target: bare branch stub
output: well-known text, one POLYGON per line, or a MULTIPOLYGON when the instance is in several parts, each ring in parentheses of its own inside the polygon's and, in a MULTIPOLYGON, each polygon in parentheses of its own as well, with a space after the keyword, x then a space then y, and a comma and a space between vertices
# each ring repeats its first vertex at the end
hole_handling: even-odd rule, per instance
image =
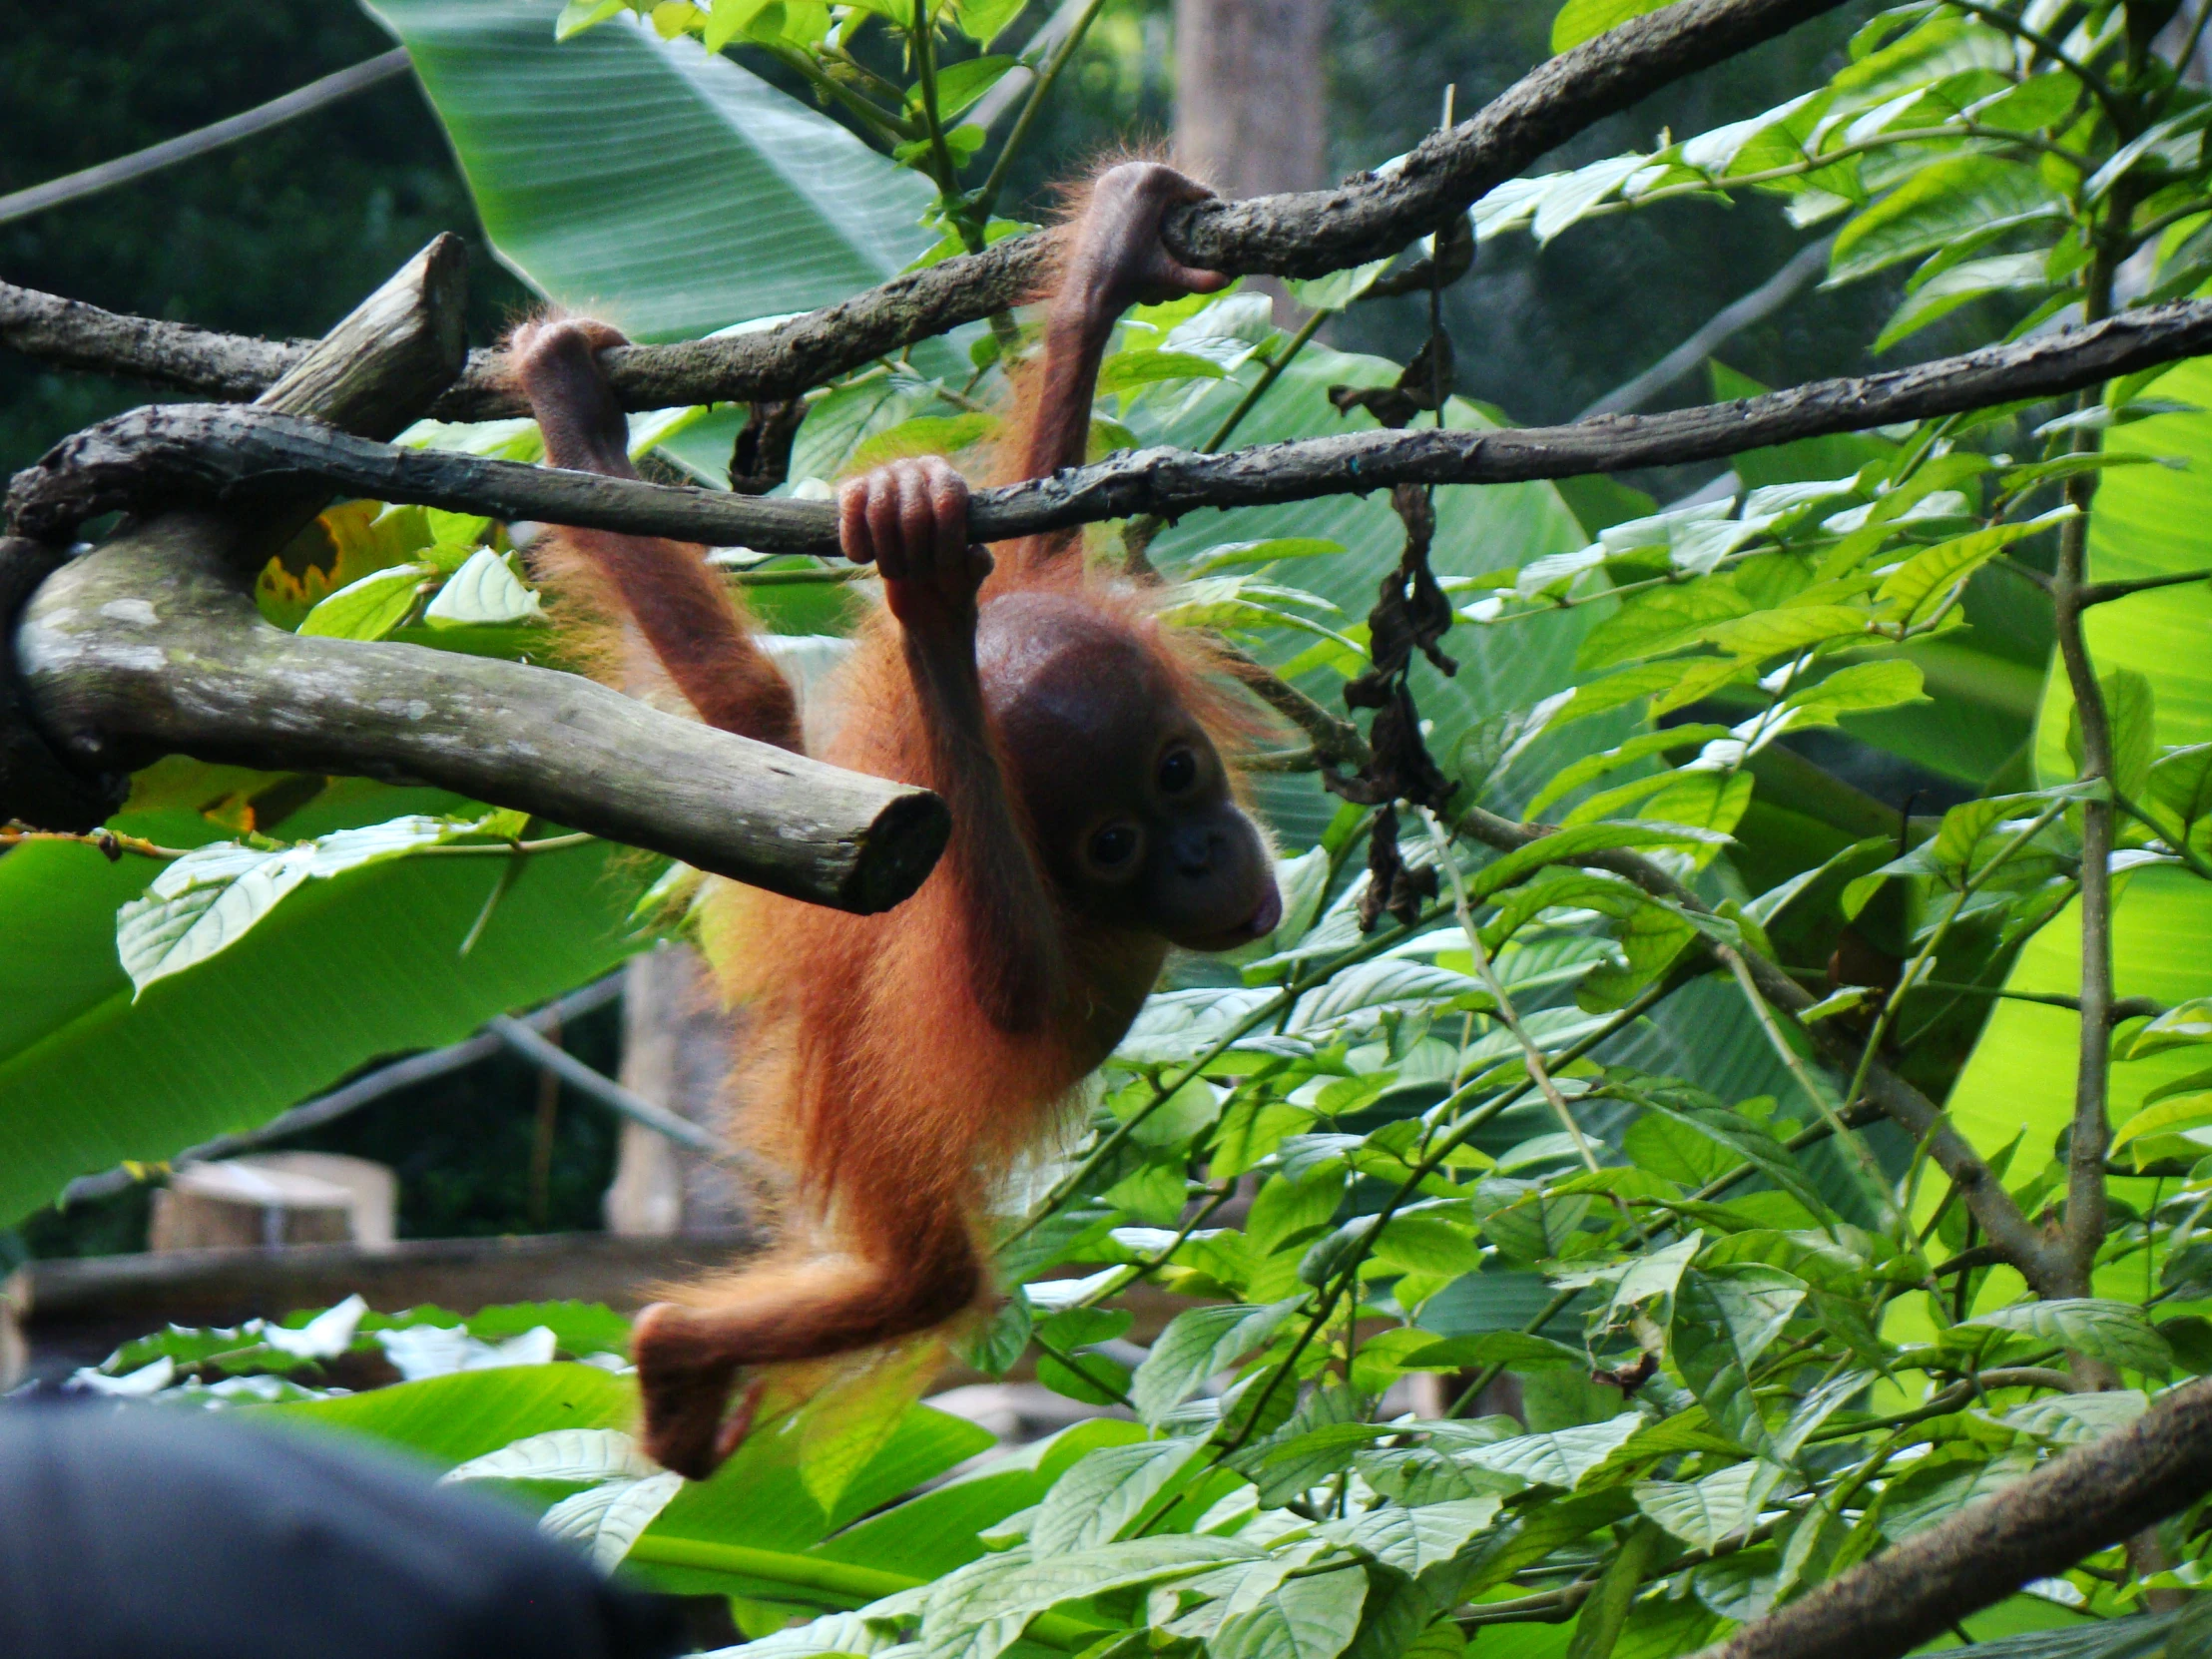
MULTIPOLYGON (((1638 18, 1539 66, 1465 123, 1431 137, 1386 174, 1360 174, 1331 191, 1196 205, 1170 217, 1164 232, 1172 252, 1191 264, 1242 275, 1317 276, 1398 251, 1591 124, 1690 74, 1720 62, 1840 5, 1843 0, 1684 0, 1638 18)), ((626 408, 647 409, 690 403, 788 398, 913 343, 1027 300, 1044 284, 1051 257, 1050 237, 1032 234, 894 277, 865 293, 759 332, 669 344, 619 348, 606 354, 610 381, 626 408)), ((64 366, 131 375, 220 398, 252 397, 304 348, 112 313, 0 282, 0 343, 64 366)), ((527 413, 508 382, 502 354, 480 350, 430 412, 447 420, 480 420, 527 413)))

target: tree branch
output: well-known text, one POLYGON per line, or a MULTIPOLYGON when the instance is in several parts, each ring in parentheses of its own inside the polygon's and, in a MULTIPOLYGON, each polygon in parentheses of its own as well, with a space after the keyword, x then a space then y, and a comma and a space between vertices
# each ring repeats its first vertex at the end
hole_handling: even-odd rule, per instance
POLYGON ((1920 1534, 1702 1651, 1694 1659, 1892 1659, 1942 1633, 1964 1616, 2001 1600, 2035 1578, 2049 1576, 2185 1507, 2212 1488, 2212 1382, 2196 1382, 2169 1392, 2135 1422, 2069 1453, 1998 1494, 1920 1534))
MULTIPOLYGON (((127 772, 166 752, 263 767, 420 781, 680 858, 699 867, 802 898, 865 912, 896 904, 925 877, 950 831, 944 805, 930 792, 837 769, 673 717, 573 675, 410 646, 296 636, 263 622, 250 591, 252 575, 293 514, 313 511, 329 481, 298 469, 276 477, 258 512, 164 511, 44 576, 13 627, 10 699, 45 750, 94 777, 127 772)), ((374 452, 399 453, 302 414, 381 434, 404 426, 460 366, 456 244, 441 238, 290 368, 258 410, 226 409, 228 418, 276 422, 374 452)), ((13 777, 0 774, 0 821, 16 814, 13 777)))
MULTIPOLYGON (((1397 252, 1591 124, 1682 78, 1835 8, 1842 0, 1685 0, 1641 17, 1539 66, 1464 124, 1432 136, 1387 170, 1357 175, 1334 190, 1194 205, 1169 216, 1164 232, 1170 250, 1189 264, 1241 275, 1316 276, 1397 252)), ((898 276, 853 298, 770 328, 734 336, 610 350, 604 359, 615 395, 629 409, 788 397, 916 342, 1032 298, 1049 276, 1053 239, 1039 233, 898 276)), ((126 375, 205 395, 234 399, 254 396, 305 348, 112 313, 0 282, 0 343, 63 366, 126 375)), ((529 412, 508 382, 503 354, 481 350, 430 412, 446 420, 478 420, 529 412)))
POLYGON ((128 771, 166 752, 255 767, 421 782, 681 859, 700 868, 794 896, 869 913, 905 898, 927 873, 950 831, 944 805, 928 791, 841 770, 670 715, 575 675, 419 647, 296 636, 264 623, 237 581, 231 540, 189 515, 172 515, 166 535, 150 531, 68 564, 41 587, 16 633, 23 692, 35 719, 63 755, 91 771, 128 771))
MULTIPOLYGON (((1602 416, 1552 428, 1369 430, 1208 455, 1159 447, 973 495, 970 523, 978 539, 995 542, 1143 512, 1171 518, 1206 507, 1243 507, 1414 484, 1497 484, 1715 459, 1781 442, 2058 394, 2158 363, 2212 351, 2212 301, 2181 301, 2128 311, 2095 324, 1873 375, 1820 381, 1751 398, 1642 416, 1602 416)), ((832 555, 838 548, 830 505, 614 479, 442 451, 394 449, 279 415, 217 404, 135 409, 73 436, 15 479, 8 500, 17 531, 50 540, 100 511, 180 496, 222 500, 257 482, 310 477, 350 494, 464 511, 760 549, 832 555)))

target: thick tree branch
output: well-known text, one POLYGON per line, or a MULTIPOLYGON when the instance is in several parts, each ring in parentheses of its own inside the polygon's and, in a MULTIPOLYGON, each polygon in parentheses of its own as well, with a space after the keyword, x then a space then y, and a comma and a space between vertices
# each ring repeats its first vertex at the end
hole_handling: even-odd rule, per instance
POLYGON ((2212 1382, 2196 1382, 2170 1392, 2134 1423, 2067 1454, 1995 1496, 1916 1536, 1699 1653, 1694 1659, 1892 1659, 1942 1633, 1966 1615, 2004 1599, 2025 1583, 2053 1574, 2185 1507, 2212 1489, 2212 1382))
MULTIPOLYGON (((327 480, 297 470, 276 480, 253 513, 192 508, 164 511, 45 575, 13 623, 10 705, 44 750, 94 778, 124 773, 168 752, 262 767, 425 782, 680 858, 699 867, 817 902, 867 912, 899 902, 926 876, 950 830, 943 804, 930 792, 833 768, 673 717, 575 676, 418 647, 294 636, 261 620, 249 587, 273 535, 327 494, 327 480)), ((338 442, 383 447, 343 430, 389 433, 406 424, 460 366, 458 245, 442 238, 287 370, 257 410, 229 409, 231 417, 285 423, 338 442)), ((21 543, 0 543, 8 569, 38 571, 21 543)), ((0 821, 14 814, 15 778, 0 773, 0 821)))
POLYGON ((124 557, 76 559, 43 585, 16 634, 24 693, 41 727, 66 757, 91 770, 126 771, 166 752, 263 768, 422 782, 681 859, 700 868, 806 899, 869 913, 900 901, 926 876, 950 830, 943 804, 929 791, 844 771, 678 718, 577 676, 426 648, 295 636, 265 624, 239 587, 228 537, 199 533, 191 515, 171 515, 166 541, 143 535, 124 557))
MULTIPOLYGON (((1241 275, 1316 276, 1394 253, 1590 125, 1683 78, 1835 8, 1842 0, 1685 0, 1638 19, 1541 65, 1465 123, 1431 137, 1385 173, 1357 175, 1334 190, 1196 205, 1170 217, 1164 232, 1171 251, 1191 264, 1241 275)), ((790 397, 886 354, 1029 298, 1045 284, 1051 261, 1051 237, 1033 234, 896 277, 854 298, 764 330, 735 336, 611 350, 606 361, 614 392, 628 409, 790 397)), ((216 398, 253 397, 305 348, 115 314, 0 282, 0 343, 65 366, 131 376, 216 398)), ((444 419, 475 420, 528 412, 510 386, 501 353, 479 351, 431 412, 444 419)))
MULTIPOLYGON (((1202 508, 1250 506, 1387 488, 1396 484, 1504 483, 1721 458, 1776 443, 2067 392, 2140 368, 2212 350, 2212 301, 2183 301, 2126 312, 2103 322, 1880 374, 1820 381, 1756 397, 1644 416, 1603 416, 1553 428, 1370 430, 1209 455, 1156 447, 973 496, 973 533, 990 542, 1144 512, 1170 518, 1202 508)), ((74 436, 16 478, 8 500, 17 531, 51 540, 98 512, 163 498, 225 499, 252 484, 311 477, 344 492, 385 500, 767 550, 829 554, 837 551, 833 511, 828 504, 764 498, 524 466, 450 451, 403 450, 363 441, 304 421, 223 405, 165 405, 132 410, 74 436)))

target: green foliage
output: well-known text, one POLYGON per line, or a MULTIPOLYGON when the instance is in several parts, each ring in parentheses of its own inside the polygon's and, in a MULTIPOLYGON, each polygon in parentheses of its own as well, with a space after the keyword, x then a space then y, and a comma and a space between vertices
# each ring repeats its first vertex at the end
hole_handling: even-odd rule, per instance
MULTIPOLYGON (((407 46, 458 155, 494 248, 543 295, 570 306, 611 305, 610 318, 641 339, 688 337, 751 319, 812 308, 883 279, 926 246, 912 222, 928 200, 926 190, 828 119, 804 109, 731 60, 678 56, 628 26, 596 27, 556 49, 549 40, 554 8, 540 0, 507 0, 455 9, 405 0, 368 6, 407 46)), ((797 29, 809 8, 771 6, 797 29)))

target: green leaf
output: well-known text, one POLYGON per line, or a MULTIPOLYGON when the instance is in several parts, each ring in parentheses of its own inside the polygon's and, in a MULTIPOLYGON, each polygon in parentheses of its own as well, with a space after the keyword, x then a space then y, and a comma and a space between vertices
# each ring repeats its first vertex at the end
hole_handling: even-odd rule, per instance
POLYGON ((556 21, 555 42, 565 41, 621 13, 625 8, 626 0, 567 0, 556 21))
POLYGON ((1091 1451, 1058 1479, 1041 1503, 1030 1531, 1031 1549, 1042 1555, 1085 1549, 1114 1540, 1145 1516, 1163 1494, 1173 1491, 1210 1466, 1201 1441, 1165 1440, 1104 1447, 1091 1451))
POLYGON ((937 1363, 925 1347, 874 1356, 809 1399, 796 1415, 796 1453, 800 1476, 808 1492, 826 1513, 834 1511, 848 1486, 877 1456, 899 1428, 908 1408, 937 1363))
POLYGON ((1745 1114, 1720 1105, 1686 1102, 1658 1092, 1632 1092, 1629 1097, 1724 1146, 1733 1156, 1732 1161, 1749 1163, 1782 1191, 1794 1198, 1814 1217, 1827 1217, 1834 1212, 1805 1177, 1796 1157, 1766 1126, 1745 1114))
POLYGON ((1761 660, 1796 653, 1826 641, 1866 633, 1869 619, 1864 612, 1845 606, 1804 606, 1765 611, 1704 629, 1701 636, 1733 657, 1761 660))
POLYGON ((1656 1316, 1663 1321, 1671 1313, 1672 1301, 1683 1273, 1703 1245, 1703 1233, 1695 1232, 1663 1249, 1642 1253, 1627 1263, 1616 1284, 1602 1322, 1609 1327, 1620 1323, 1641 1304, 1656 1299, 1663 1303, 1656 1316))
POLYGON ((1242 565, 1264 565, 1287 559, 1340 555, 1347 551, 1342 543, 1324 538, 1310 537, 1276 537, 1257 540, 1218 543, 1193 560, 1187 568, 1190 575, 1203 575, 1242 565))
POLYGON ((2163 1376, 2172 1369, 2173 1357, 2163 1337, 2132 1306, 2114 1301, 2083 1298, 2022 1303, 1964 1320, 1963 1327, 2022 1333, 2043 1339, 2061 1347, 2128 1370, 2163 1376))
POLYGON ((1549 1369, 1588 1369, 1588 1358, 1581 1350, 1546 1338, 1517 1331, 1495 1331, 1474 1336, 1447 1339, 1410 1352, 1403 1361, 1406 1370, 1473 1370, 1495 1364, 1514 1371, 1549 1369))
MULTIPOLYGON (((13 949, 0 953, 0 1211, 10 1221, 44 1205, 66 1181, 129 1159, 155 1161, 220 1133, 256 1126, 374 1057, 462 1040, 491 1014, 540 1002, 608 970, 635 946, 625 921, 632 895, 651 873, 630 854, 597 843, 532 856, 465 959, 457 953, 504 861, 496 857, 394 858, 295 890, 231 948, 135 991, 116 953, 117 916, 165 866, 134 857, 112 864, 89 845, 24 843, 0 858, 0 901, 13 949)), ((311 835, 408 812, 444 813, 462 805, 439 793, 343 782, 282 823, 286 832, 311 835)), ((216 771, 183 762, 164 764, 190 799, 274 790, 271 775, 216 771)), ((113 827, 174 845, 206 840, 213 826, 194 813, 127 813, 113 827)))
POLYGON ((124 905, 117 913, 116 949, 140 996, 155 982, 197 966, 237 944, 303 881, 331 877, 444 842, 477 829, 476 824, 414 816, 270 850, 226 842, 193 849, 161 870, 142 897, 124 905))
POLYGON ((1213 1377, 1230 1369, 1239 1359, 1263 1346, 1301 1306, 1302 1298, 1292 1298, 1264 1307, 1243 1306, 1205 1307, 1186 1310, 1171 1321, 1133 1377, 1131 1396, 1141 1418, 1154 1424, 1213 1377))
POLYGON ((1728 1540, 1749 1531, 1771 1499, 1787 1495, 1788 1470, 1761 1458, 1729 1465, 1696 1481, 1639 1481, 1631 1488, 1638 1508, 1671 1535, 1696 1549, 1713 1550, 1728 1540))
POLYGON ((381 640, 408 616, 425 579, 435 574, 435 566, 422 563, 409 563, 378 571, 340 588, 318 603, 298 625, 300 635, 365 640, 381 640))
POLYGON ((1415 1507, 1389 1506, 1376 1508, 1357 1518, 1330 1523, 1320 1528, 1321 1536, 1362 1552, 1410 1577, 1453 1558, 1472 1536, 1492 1523, 1502 1504, 1502 1494, 1492 1494, 1415 1507))
POLYGON ((2147 676, 2123 668, 2099 679, 2104 699, 2112 754, 2112 786, 2131 801, 2140 803, 2146 794, 2155 746, 2154 690, 2147 676))
MULTIPOLYGON (((937 80, 938 120, 947 126, 985 95, 1019 60, 1012 56, 998 55, 966 60, 939 70, 937 80)), ((917 116, 921 110, 918 86, 908 97, 909 111, 917 116)))
POLYGON ((1722 1270, 1692 1270, 1678 1291, 1671 1330, 1673 1355, 1686 1382, 1720 1426, 1748 1450, 1762 1450, 1769 1437, 1749 1383, 1756 1362, 1792 1318, 1809 1291, 1803 1280, 1774 1268, 1750 1264, 1722 1270))
POLYGON ((617 1430, 627 1426, 635 1412, 635 1385, 596 1368, 568 1364, 465 1372, 348 1395, 268 1407, 275 1420, 291 1420, 370 1437, 440 1463, 456 1467, 501 1451, 521 1441, 563 1430, 617 1430))
POLYGON ((2212 744, 2199 743, 2168 751, 2152 763, 2148 784, 2151 805, 2162 809, 2185 842, 2203 852, 2208 838, 2203 830, 2212 820, 2212 744))
POLYGON ((1697 638, 1711 625, 1749 615, 1753 603, 1728 582, 1707 580, 1655 588, 1624 601, 1612 615, 1589 631, 1577 656, 1577 667, 1599 668, 1679 648, 1697 638))
POLYGON ((2194 1047, 2212 1041, 2212 998, 2198 996, 2179 1003, 2156 1016, 2128 1039, 2124 1059, 2136 1060, 2173 1049, 2194 1047))
POLYGON ((2025 521, 2003 524, 1936 545, 1917 554, 1884 580, 1876 595, 1877 602, 1889 606, 1891 619, 1909 625, 1923 624, 1956 585, 2015 541, 2078 515, 2070 504, 2025 521))
POLYGON ((1972 300, 1995 292, 2036 291, 2050 287, 2046 254, 2039 250, 2031 253, 2002 255, 1963 261, 1922 281, 1898 307, 1879 334, 1872 349, 1881 353, 1972 300))
POLYGON ((1395 256, 1330 273, 1320 277, 1301 279, 1287 279, 1285 284, 1296 303, 1310 310, 1342 310, 1366 293, 1382 274, 1395 256))
POLYGON ((1692 767, 1673 773, 1664 788, 1647 797, 1638 815, 1648 822, 1673 822, 1707 831, 1716 837, 1691 855, 1700 868, 1718 850, 1719 838, 1728 836, 1736 828, 1751 804, 1755 782, 1749 772, 1714 770, 1692 767))
POLYGON ((922 1608, 920 1650, 925 1659, 992 1659, 1016 1638, 1029 1618, 1061 1602, 1191 1573, 1226 1561, 1255 1558, 1259 1551, 1232 1538, 1183 1534, 1170 1534, 1119 1541, 1039 1561, 1024 1546, 979 1558, 928 1587, 922 1608))
POLYGON ((1366 1574, 1354 1568, 1288 1580, 1249 1609, 1226 1621, 1206 1647, 1212 1659, 1338 1659, 1357 1631, 1369 1586, 1366 1574))
POLYGON ((2212 1090, 2212 1069, 2204 1069, 2159 1085, 2145 1093, 2142 1103, 2145 1107, 2173 1096, 2212 1090))
POLYGON ((612 1572, 628 1555, 637 1540, 679 1494, 685 1483, 683 1475, 660 1471, 638 1479, 611 1481, 557 1502, 540 1517, 540 1530, 550 1537, 582 1549, 602 1573, 612 1572))
POLYGON ((972 446, 998 430, 997 418, 983 411, 964 411, 952 415, 918 415, 873 433, 853 448, 839 470, 862 471, 894 460, 923 455, 954 455, 972 446))
POLYGON ((954 17, 963 34, 987 47, 1025 8, 1027 0, 960 0, 953 10, 954 17))
POLYGON ((1731 728, 1714 725, 1683 725, 1641 735, 1613 748, 1579 760, 1554 775, 1522 809, 1524 822, 1540 820, 1544 810, 1583 785, 1627 765, 1672 750, 1680 750, 1730 736, 1731 728))
POLYGON ((1114 353, 1101 367, 1097 389, 1102 393, 1124 393, 1155 383, 1223 378, 1225 371, 1219 363, 1189 352, 1148 347, 1133 347, 1114 353))
POLYGON ((1895 660, 1856 664, 1840 669, 1820 681, 1789 694, 1783 706, 1793 714, 1791 728, 1835 724, 1841 715, 1931 701, 1924 693, 1924 673, 1916 663, 1895 660))
POLYGON ((1947 1456, 1941 1448, 1891 1482, 1883 1497, 1878 1514, 1881 1532, 1894 1543, 1943 1521, 1969 1505, 1989 1498, 2035 1470, 2038 1461, 2032 1449, 2018 1448, 1990 1457, 1976 1450, 1959 1450, 1947 1456))
POLYGON ((1560 53, 1610 30, 1627 21, 1668 4, 1670 0, 1567 0, 1554 19, 1550 46, 1554 53, 1560 53))
MULTIPOLYGON (((634 339, 671 339, 834 302, 896 274, 928 243, 915 222, 932 197, 926 182, 870 151, 847 131, 724 57, 709 56, 688 39, 662 43, 644 30, 600 27, 556 47, 548 42, 549 9, 533 0, 483 0, 457 9, 432 0, 373 0, 369 10, 408 47, 415 72, 446 128, 487 233, 502 260, 547 297, 579 309, 618 300, 619 321, 634 339)), ((727 448, 730 439, 702 428, 694 435, 727 448)))
POLYGON ((1541 837, 1479 869, 1468 883, 1469 903, 1480 903, 1548 864, 1573 860, 1594 851, 1653 846, 1723 844, 1727 836, 1689 827, 1617 821, 1573 826, 1541 837))
POLYGON ((2056 216, 2062 208, 2034 168, 1983 154, 1967 154, 1933 163, 1844 227, 1831 254, 1831 283, 1850 281, 1997 226, 2056 216))
POLYGON ((2194 1092, 2167 1099, 2134 1114, 2114 1134, 2110 1149, 2115 1153, 2130 1143, 2136 1143, 2135 1159, 2138 1169, 2158 1155, 2148 1144, 2152 1137, 2174 1136, 2212 1124, 2212 1092, 2194 1092))
POLYGON ((1447 1277, 1473 1271, 1480 1266, 1481 1252, 1468 1229, 1439 1218, 1414 1214, 1392 1217, 1371 1251, 1376 1258, 1405 1272, 1447 1277))
POLYGON ((1571 1490, 1583 1476, 1599 1466, 1642 1425, 1642 1417, 1630 1409, 1604 1421, 1515 1437, 1459 1452, 1460 1460, 1537 1484, 1545 1484, 1571 1490))
POLYGON ((657 1466, 640 1450, 631 1434, 613 1429, 561 1428, 520 1438, 492 1452, 466 1460, 446 1472, 441 1479, 451 1482, 485 1479, 532 1479, 569 1482, 592 1482, 642 1478, 657 1472, 657 1466))
POLYGON ((2148 1409, 2149 1398, 2142 1390, 2113 1388, 2092 1393, 2045 1396, 2005 1410, 1999 1419, 2006 1426, 2060 1446, 2082 1445, 2124 1427, 2148 1409))
POLYGON ((518 581, 506 557, 486 547, 473 552, 459 570, 449 577, 424 611, 424 621, 433 627, 460 627, 474 625, 500 625, 544 620, 544 611, 537 595, 518 581))

